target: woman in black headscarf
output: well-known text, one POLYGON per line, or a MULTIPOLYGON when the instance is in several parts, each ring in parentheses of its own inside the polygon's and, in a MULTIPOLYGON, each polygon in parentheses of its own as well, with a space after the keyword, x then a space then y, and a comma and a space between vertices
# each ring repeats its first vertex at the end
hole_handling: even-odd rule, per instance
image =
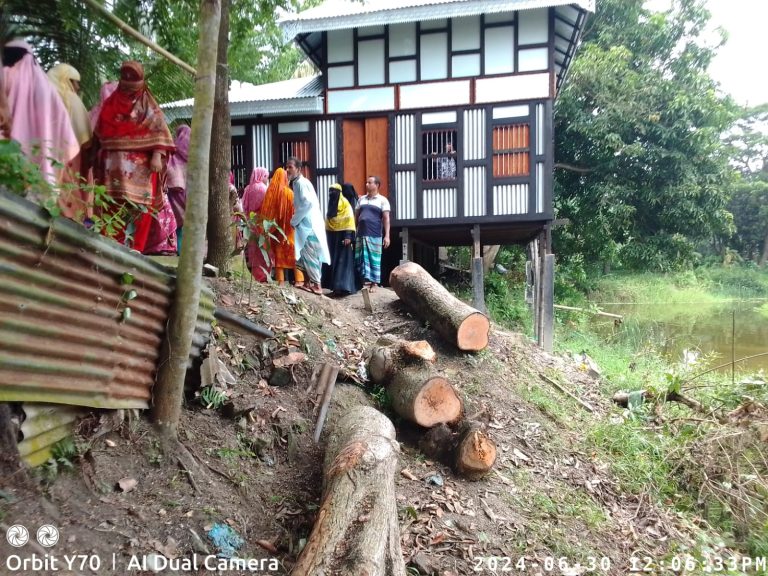
POLYGON ((355 236, 355 209, 357 202, 357 195, 353 186, 347 182, 343 186, 337 183, 332 185, 329 190, 329 199, 326 217, 326 229, 329 249, 331 257, 331 265, 323 265, 323 286, 331 290, 334 295, 340 296, 355 293, 359 288, 355 276, 354 256, 355 236))

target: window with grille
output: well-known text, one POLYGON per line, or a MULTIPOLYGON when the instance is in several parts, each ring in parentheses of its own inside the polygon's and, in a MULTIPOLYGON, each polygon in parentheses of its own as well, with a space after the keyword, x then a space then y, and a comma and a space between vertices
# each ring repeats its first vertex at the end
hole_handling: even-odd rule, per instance
POLYGON ((493 127, 493 177, 501 177, 529 176, 530 172, 530 126, 522 123, 497 126, 493 127))
POLYGON ((456 129, 438 129, 436 130, 427 130, 422 133, 422 162, 423 178, 424 182, 453 181, 457 179, 457 156, 455 148, 456 138, 456 129))
POLYGON ((310 158, 309 149, 309 140, 295 140, 291 141, 285 140, 280 143, 280 149, 279 166, 284 167, 286 162, 289 157, 295 157, 302 161, 302 173, 305 177, 310 178, 309 163, 310 158))

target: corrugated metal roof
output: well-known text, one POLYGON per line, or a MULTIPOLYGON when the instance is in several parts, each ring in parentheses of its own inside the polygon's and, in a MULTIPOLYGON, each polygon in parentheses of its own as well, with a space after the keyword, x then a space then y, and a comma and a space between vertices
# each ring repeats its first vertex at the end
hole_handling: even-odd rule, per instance
MULTIPOLYGON (((323 109, 323 84, 320 76, 312 76, 259 85, 236 81, 233 81, 229 92, 230 114, 233 118, 254 116, 258 114, 266 115, 287 114, 322 113, 323 109)), ((167 118, 172 121, 178 118, 191 118, 194 100, 190 98, 161 105, 167 118)))
POLYGON ((575 5, 587 11, 594 12, 596 0, 400 0, 369 0, 364 3, 353 0, 327 0, 322 5, 294 14, 284 15, 279 22, 287 40, 292 40, 298 35, 312 32, 447 18, 569 5, 575 5))
MULTIPOLYGON (((63 218, 52 220, 45 211, 32 203, 0 191, 0 401, 57 403, 102 408, 148 408, 175 280, 174 271, 63 218), (128 303, 122 297, 129 288, 137 291, 137 297, 128 303), (120 283, 124 273, 132 274, 134 281, 129 287, 120 283), (121 320, 124 306, 129 306, 132 313, 126 321, 121 320)), ((211 329, 214 307, 212 293, 207 285, 201 297, 192 356, 197 355, 211 329)))

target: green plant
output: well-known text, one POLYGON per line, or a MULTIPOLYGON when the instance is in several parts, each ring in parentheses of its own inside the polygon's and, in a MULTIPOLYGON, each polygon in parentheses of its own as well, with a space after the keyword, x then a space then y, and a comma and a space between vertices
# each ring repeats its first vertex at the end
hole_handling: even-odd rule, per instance
POLYGON ((25 197, 30 190, 36 190, 51 193, 50 186, 44 178, 38 165, 28 160, 22 151, 19 143, 14 140, 0 140, 0 188, 5 188, 17 195, 25 197))
POLYGON ((63 471, 73 469, 76 460, 80 454, 80 450, 72 437, 65 437, 52 446, 51 451, 51 456, 45 464, 41 468, 41 472, 43 479, 47 482, 51 482, 63 471))
POLYGON ((227 396, 220 390, 212 386, 207 386, 202 389, 199 397, 200 403, 208 409, 218 409, 225 403, 227 396))

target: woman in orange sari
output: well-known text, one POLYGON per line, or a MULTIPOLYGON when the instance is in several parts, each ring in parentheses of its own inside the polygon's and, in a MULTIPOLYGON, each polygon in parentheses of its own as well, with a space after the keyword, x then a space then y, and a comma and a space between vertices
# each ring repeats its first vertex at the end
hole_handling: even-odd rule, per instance
POLYGON ((290 223, 291 219, 294 215, 293 192, 289 186, 286 171, 282 168, 277 168, 274 173, 266 192, 263 203, 259 212, 264 220, 274 221, 282 230, 285 236, 278 232, 273 235, 278 238, 277 242, 272 239, 271 250, 274 259, 273 266, 275 270, 275 280, 282 285, 285 280, 285 269, 294 269, 296 283, 303 282, 303 274, 295 268, 296 263, 295 259, 294 230, 290 223))
POLYGON ((159 210, 163 205, 162 187, 165 174, 166 159, 175 148, 172 137, 161 110, 146 85, 142 64, 134 61, 122 63, 118 88, 104 103, 100 112, 95 131, 100 141, 103 164, 104 183, 113 201, 112 211, 116 212, 126 206, 126 219, 129 230, 133 232, 133 248, 141 252, 145 249, 152 221, 151 212, 159 210))

